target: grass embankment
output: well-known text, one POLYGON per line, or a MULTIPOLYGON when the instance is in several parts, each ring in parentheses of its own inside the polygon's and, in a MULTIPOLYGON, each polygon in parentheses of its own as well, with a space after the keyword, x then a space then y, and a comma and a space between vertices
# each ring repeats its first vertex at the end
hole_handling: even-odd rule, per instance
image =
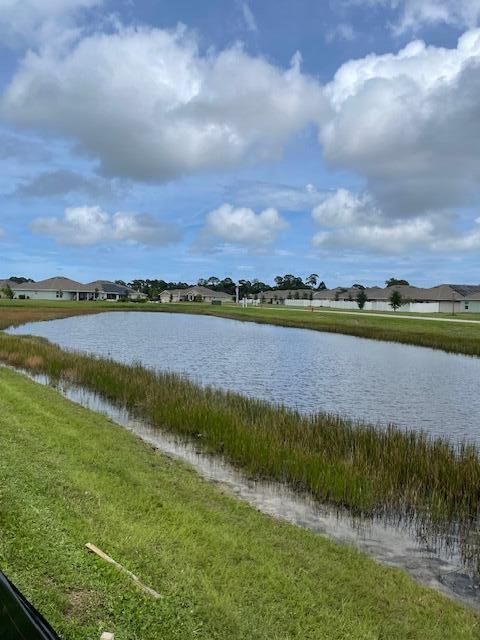
MULTIPOLYGON (((43 319, 109 311, 131 311, 166 312, 208 315, 252 322, 344 334, 371 339, 428 347, 461 354, 480 356, 480 324, 440 322, 436 321, 442 314, 430 317, 422 316, 411 319, 392 313, 385 317, 379 317, 354 313, 334 312, 317 308, 312 312, 308 310, 269 306, 257 308, 244 308, 233 305, 213 306, 209 304, 191 303, 167 304, 147 304, 96 302, 18 301, 0 300, 0 328, 29 321, 28 314, 31 321, 43 319)), ((466 320, 474 320, 479 318, 474 314, 463 313, 460 318, 466 320)))
POLYGON ((469 639, 479 638, 479 618, 432 591, 417 585, 402 572, 381 567, 364 555, 296 527, 275 521, 221 492, 180 463, 168 459, 103 417, 67 402, 56 391, 36 384, 13 372, 0 369, 0 565, 65 638, 75 640, 99 637, 102 630, 114 631, 118 640, 241 640, 319 640, 403 640, 407 638, 426 640, 469 639), (130 580, 85 550, 87 541, 95 543, 161 594, 161 600, 153 600, 134 587, 130 580))
POLYGON ((407 434, 393 428, 386 430, 356 424, 332 415, 321 414, 310 416, 231 393, 200 387, 174 374, 153 372, 140 366, 130 366, 71 352, 66 352, 44 340, 26 337, 13 337, 0 334, 0 361, 81 385, 145 417, 152 423, 197 440, 208 450, 221 454, 251 475, 287 482, 295 488, 306 490, 319 499, 365 513, 373 513, 392 508, 415 508, 419 515, 427 515, 439 523, 461 520, 466 523, 476 517, 480 495, 480 459, 473 445, 457 449, 443 440, 433 441, 421 434, 407 434))

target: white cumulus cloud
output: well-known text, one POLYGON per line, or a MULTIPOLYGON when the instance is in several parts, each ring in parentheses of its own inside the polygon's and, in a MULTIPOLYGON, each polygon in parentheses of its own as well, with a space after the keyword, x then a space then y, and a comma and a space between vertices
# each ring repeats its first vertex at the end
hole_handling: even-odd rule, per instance
POLYGON ((147 214, 141 214, 122 212, 117 212, 112 215, 104 211, 99 206, 85 206, 66 209, 63 217, 41 217, 34 219, 31 226, 34 233, 53 237, 59 244, 68 245, 86 246, 100 244, 110 244, 120 242, 128 242, 146 245, 157 246, 167 245, 180 239, 178 229, 173 225, 162 223, 147 214))
POLYGON ((339 189, 311 211, 313 219, 322 229, 313 236, 312 245, 325 251, 349 250, 360 254, 374 253, 388 255, 398 255, 413 252, 435 252, 462 253, 480 250, 480 218, 477 218, 471 228, 466 230, 458 225, 458 219, 450 214, 434 213, 405 218, 392 218, 379 208, 371 194, 365 192, 356 194, 344 189, 339 189))
POLYGON ((313 243, 314 247, 333 249, 347 249, 354 250, 359 253, 377 253, 391 255, 407 253, 416 249, 430 249, 434 240, 436 230, 431 220, 419 218, 390 223, 386 222, 380 223, 355 225, 350 228, 344 228, 320 232, 314 236, 313 243))
POLYGON ((33 46, 46 43, 51 39, 64 38, 71 30, 76 31, 75 21, 80 11, 102 4, 103 0, 0 0, 0 43, 6 46, 33 46))
POLYGON ((320 130, 320 139, 328 163, 332 166, 350 169, 366 179, 367 187, 386 214, 392 216, 417 216, 423 213, 468 205, 478 196, 478 184, 480 177, 480 152, 474 132, 480 128, 480 114, 478 98, 480 94, 480 30, 472 30, 463 34, 455 48, 449 49, 424 45, 423 41, 414 41, 396 54, 369 55, 362 59, 349 61, 340 68, 325 89, 331 108, 330 116, 324 120, 320 130))
POLYGON ((340 188, 313 209, 312 215, 314 220, 319 224, 326 227, 341 227, 363 223, 374 223, 381 215, 368 193, 360 194, 355 194, 345 189, 340 188))
POLYGON ((238 46, 218 52, 201 53, 193 35, 183 27, 170 31, 157 29, 119 27, 115 33, 90 35, 65 48, 43 50, 28 53, 0 101, 0 116, 17 126, 50 131, 76 142, 80 149, 98 160, 103 174, 149 181, 164 181, 183 175, 234 167, 247 161, 278 157, 288 139, 322 113, 324 100, 321 88, 316 81, 302 74, 298 54, 289 69, 282 69, 259 57, 252 57, 238 46))
POLYGON ((233 245, 256 246, 267 245, 274 242, 279 232, 289 225, 282 219, 276 209, 270 208, 264 210, 257 214, 251 208, 236 208, 229 204, 225 204, 207 214, 202 235, 206 238, 217 238, 233 245))

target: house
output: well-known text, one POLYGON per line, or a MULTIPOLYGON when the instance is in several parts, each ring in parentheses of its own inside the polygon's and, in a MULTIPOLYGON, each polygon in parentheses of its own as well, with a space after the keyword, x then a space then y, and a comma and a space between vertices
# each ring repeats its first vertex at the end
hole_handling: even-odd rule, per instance
MULTIPOLYGON (((455 313, 461 311, 466 292, 480 292, 480 287, 475 285, 459 285, 444 284, 429 288, 422 288, 409 285, 400 285, 384 288, 378 287, 363 288, 367 300, 363 309, 370 311, 391 311, 390 300, 393 291, 399 292, 405 303, 401 308, 402 312, 423 313, 455 313)), ((361 289, 357 287, 344 288, 338 287, 333 289, 314 292, 312 301, 286 299, 285 304, 292 306, 328 307, 349 310, 358 309, 357 297, 361 289)))
POLYGON ((223 292, 218 292, 206 287, 196 285, 194 286, 182 289, 164 290, 160 295, 160 299, 162 303, 177 302, 210 302, 214 301, 227 302, 235 301, 235 296, 233 296, 223 292))
POLYGON ((306 289, 296 289, 278 290, 262 291, 258 296, 262 304, 270 304, 283 305, 290 301, 293 304, 298 301, 307 301, 312 300, 313 290, 304 288, 306 289))
POLYGON ((12 288, 14 292, 14 297, 18 299, 58 300, 88 300, 91 293, 90 289, 81 283, 65 277, 54 277, 45 280, 33 283, 29 282, 27 283, 17 284, 12 288))
POLYGON ((87 284, 83 284, 65 277, 60 276, 33 283, 14 284, 11 288, 16 299, 72 301, 117 300, 128 298, 133 299, 146 298, 146 296, 125 286, 106 281, 98 281, 87 284))
POLYGON ((465 312, 476 313, 480 313, 480 290, 467 294, 461 304, 461 311, 465 312))
POLYGON ((128 299, 137 301, 140 300, 147 299, 147 295, 124 285, 104 280, 98 280, 85 285, 92 290, 94 295, 93 299, 98 300, 103 300, 116 301, 128 299))

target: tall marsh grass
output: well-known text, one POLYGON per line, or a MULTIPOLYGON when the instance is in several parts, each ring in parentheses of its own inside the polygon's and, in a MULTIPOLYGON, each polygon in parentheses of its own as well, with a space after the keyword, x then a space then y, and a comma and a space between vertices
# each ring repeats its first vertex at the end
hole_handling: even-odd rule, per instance
POLYGON ((291 410, 231 393, 198 386, 174 374, 153 372, 139 365, 131 366, 62 350, 42 339, 0 335, 0 361, 36 373, 44 373, 54 380, 73 382, 99 394, 110 401, 124 406, 155 424, 187 437, 197 439, 206 450, 220 454, 252 476, 285 482, 297 489, 311 493, 318 500, 348 508, 357 513, 370 515, 396 510, 405 513, 414 512, 440 526, 445 522, 469 524, 477 521, 480 496, 480 460, 478 450, 472 445, 456 446, 442 439, 433 439, 421 433, 407 433, 393 427, 387 429, 351 422, 334 415, 322 414, 306 416, 291 410))

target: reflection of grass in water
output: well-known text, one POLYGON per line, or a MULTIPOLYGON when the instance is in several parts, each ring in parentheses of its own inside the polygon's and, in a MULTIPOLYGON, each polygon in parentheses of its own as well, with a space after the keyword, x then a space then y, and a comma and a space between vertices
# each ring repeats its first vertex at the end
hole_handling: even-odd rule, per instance
POLYGON ((173 374, 155 373, 140 366, 127 366, 103 359, 65 352, 44 340, 0 335, 0 359, 12 365, 47 374, 53 379, 65 379, 83 386, 146 417, 150 422, 195 439, 207 450, 221 454, 252 476, 287 482, 292 487, 307 491, 319 500, 346 507, 358 514, 392 513, 397 509, 408 517, 422 518, 443 535, 453 527, 460 527, 458 538, 471 539, 477 523, 480 494, 480 461, 477 449, 472 445, 463 444, 457 447, 442 439, 432 439, 421 433, 405 433, 393 427, 385 430, 324 414, 309 416, 232 393, 202 388, 173 374))

